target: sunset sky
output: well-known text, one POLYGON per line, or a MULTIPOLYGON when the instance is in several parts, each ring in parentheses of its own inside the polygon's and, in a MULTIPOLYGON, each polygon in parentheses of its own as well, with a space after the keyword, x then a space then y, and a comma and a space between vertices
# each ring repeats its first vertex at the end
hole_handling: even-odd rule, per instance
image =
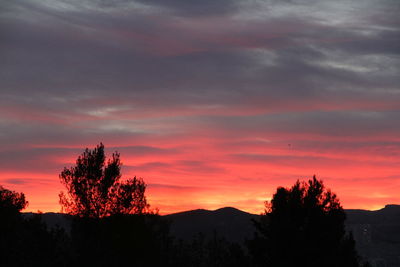
POLYGON ((277 186, 290 186, 298 179, 308 179, 315 175, 337 194, 345 208, 378 209, 389 203, 400 203, 400 2, 396 0, 364 1, 282 0, 135 0, 15 0, 2 2, 0 9, 0 185, 12 190, 24 192, 29 202, 28 211, 59 211, 58 194, 63 189, 58 177, 64 166, 70 167, 86 147, 93 148, 102 141, 108 155, 117 150, 121 155, 123 177, 142 176, 148 185, 147 196, 152 207, 158 207, 161 214, 199 208, 213 209, 229 206, 256 213, 263 212, 263 202, 271 197, 277 186))

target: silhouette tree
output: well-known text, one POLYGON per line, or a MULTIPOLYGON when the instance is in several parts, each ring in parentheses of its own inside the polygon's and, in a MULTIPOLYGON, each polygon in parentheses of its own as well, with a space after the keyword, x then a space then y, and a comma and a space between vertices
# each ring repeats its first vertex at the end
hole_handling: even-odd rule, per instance
POLYGON ((25 208, 28 204, 23 193, 20 193, 6 189, 2 186, 0 186, 0 248, 3 252, 8 245, 7 243, 11 240, 16 241, 16 237, 18 233, 18 229, 22 223, 22 219, 20 211, 25 208))
POLYGON ((104 146, 102 143, 92 150, 87 149, 76 159, 76 166, 69 168, 64 168, 60 175, 61 183, 65 185, 67 192, 62 192, 59 194, 60 200, 63 210, 70 214, 82 217, 100 218, 116 214, 141 214, 147 211, 149 207, 146 200, 145 193, 146 186, 143 179, 135 177, 124 182, 120 182, 121 176, 121 169, 120 154, 116 152, 112 154, 112 158, 106 162, 104 150, 104 146))
MULTIPOLYGON (((60 240, 65 237, 64 232, 58 229, 49 231, 41 219, 41 214, 31 214, 23 216, 20 211, 26 207, 28 203, 25 199, 25 194, 11 191, 0 186, 0 266, 66 266, 66 259, 62 256, 67 254, 61 246, 60 240)), ((65 245, 64 241, 61 245, 65 245)))
POLYGON ((20 193, 6 189, 2 186, 0 186, 0 214, 4 215, 5 214, 17 214, 28 205, 28 203, 25 199, 25 195, 22 193, 20 193))
POLYGON ((284 267, 294 266, 321 267, 337 267, 341 266, 352 267, 359 266, 354 240, 351 234, 347 236, 344 225, 345 213, 336 195, 324 186, 323 182, 314 176, 311 180, 302 183, 298 181, 290 188, 279 187, 270 202, 266 202, 265 212, 255 224, 257 232, 253 240, 247 244, 257 266, 284 267))
POLYGON ((60 175, 60 180, 67 190, 60 193, 60 203, 65 211, 72 215, 72 219, 70 235, 71 245, 71 266, 161 266, 167 263, 167 252, 169 244, 169 226, 158 214, 150 211, 145 195, 146 185, 140 177, 121 181, 121 167, 120 154, 116 152, 106 161, 104 150, 104 145, 100 143, 92 150, 86 149, 78 158, 74 167, 64 169, 60 175))

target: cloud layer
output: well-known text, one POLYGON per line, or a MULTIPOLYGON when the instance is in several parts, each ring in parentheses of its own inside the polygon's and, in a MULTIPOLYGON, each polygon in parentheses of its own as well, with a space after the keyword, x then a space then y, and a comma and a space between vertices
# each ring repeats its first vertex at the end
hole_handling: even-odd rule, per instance
POLYGON ((0 13, 0 167, 0 184, 28 193, 31 210, 58 210, 57 195, 61 189, 57 177, 63 166, 71 165, 82 150, 103 141, 110 153, 115 150, 121 151, 126 176, 134 175, 143 176, 149 185, 149 196, 153 205, 159 207, 163 213, 199 207, 210 208, 232 205, 254 212, 262 211, 263 200, 268 199, 278 185, 288 186, 298 179, 317 174, 338 194, 346 208, 378 208, 389 202, 400 202, 400 77, 399 72, 400 34, 399 3, 393 0, 375 1, 274 1, 227 0, 219 1, 139 1, 15 0, 3 4, 0 13))

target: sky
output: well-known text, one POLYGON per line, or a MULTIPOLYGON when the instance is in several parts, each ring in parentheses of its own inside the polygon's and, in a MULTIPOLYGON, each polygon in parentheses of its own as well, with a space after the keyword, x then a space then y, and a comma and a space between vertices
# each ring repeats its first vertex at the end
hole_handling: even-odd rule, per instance
POLYGON ((315 175, 337 194, 344 208, 378 209, 389 203, 400 203, 400 9, 400 2, 396 0, 330 1, 326 0, 184 0, 14 0, 1 2, 0 11, 0 185, 12 190, 24 192, 29 202, 28 211, 59 212, 58 194, 63 188, 58 177, 64 167, 71 167, 86 147, 93 148, 102 141, 108 155, 117 150, 121 154, 123 178, 142 177, 147 184, 147 196, 151 205, 163 214, 198 208, 215 209, 226 206, 232 206, 249 212, 260 213, 278 186, 291 186, 297 179, 304 180, 315 175))

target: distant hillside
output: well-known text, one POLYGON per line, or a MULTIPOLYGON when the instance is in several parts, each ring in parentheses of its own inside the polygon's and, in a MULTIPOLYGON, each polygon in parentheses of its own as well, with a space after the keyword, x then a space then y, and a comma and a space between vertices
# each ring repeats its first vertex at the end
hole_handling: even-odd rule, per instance
POLYGON ((177 213, 164 216, 167 220, 171 222, 171 232, 174 237, 186 240, 190 240, 197 234, 201 232, 207 237, 213 236, 215 231, 219 237, 223 237, 232 242, 242 242, 247 238, 253 237, 254 228, 251 220, 257 218, 258 215, 247 213, 231 207, 227 207, 212 211, 201 209, 177 213))
POLYGON ((360 254, 364 257, 370 259, 378 266, 399 267, 400 265, 400 205, 387 205, 383 209, 375 211, 357 210, 347 210, 347 220, 346 224, 348 229, 352 231, 356 240, 357 248, 360 254))
MULTIPOLYGON (((70 220, 68 219, 72 218, 72 216, 67 214, 48 212, 50 213, 44 213, 40 214, 41 217, 43 222, 45 222, 48 228, 60 227, 64 229, 68 232, 70 231, 70 220)), ((27 218, 32 217, 30 216, 38 215, 35 213, 28 212, 22 214, 27 218)))
MULTIPOLYGON (((387 205, 383 209, 375 211, 359 210, 346 210, 347 217, 346 226, 348 230, 353 232, 356 242, 358 251, 364 258, 369 259, 377 266, 396 267, 400 267, 400 205, 387 205)), ((201 209, 177 213, 163 216, 171 225, 171 234, 177 239, 189 241, 201 232, 206 238, 213 237, 214 233, 219 237, 223 237, 229 241, 242 243, 246 239, 252 238, 254 230, 252 219, 257 219, 259 215, 252 214, 230 207, 226 207, 212 211, 201 209)), ((50 228, 58 225, 69 231, 70 225, 67 215, 55 213, 46 213, 41 216, 50 228)), ((32 216, 32 213, 25 213, 25 216, 32 216)))
MULTIPOLYGON (((376 211, 358 210, 346 210, 347 217, 346 224, 347 229, 353 233, 356 241, 358 251, 364 259, 369 259, 375 266, 396 267, 400 267, 400 205, 388 205, 384 208, 376 211)), ((201 231, 206 237, 212 237, 214 232, 218 233, 218 236, 223 237, 230 241, 237 242, 241 242, 253 236, 254 228, 251 219, 256 219, 259 215, 252 214, 241 211, 234 208, 224 208, 213 211, 205 210, 196 210, 178 213, 164 216, 171 222, 171 233, 176 237, 185 240, 190 240, 201 231)))

